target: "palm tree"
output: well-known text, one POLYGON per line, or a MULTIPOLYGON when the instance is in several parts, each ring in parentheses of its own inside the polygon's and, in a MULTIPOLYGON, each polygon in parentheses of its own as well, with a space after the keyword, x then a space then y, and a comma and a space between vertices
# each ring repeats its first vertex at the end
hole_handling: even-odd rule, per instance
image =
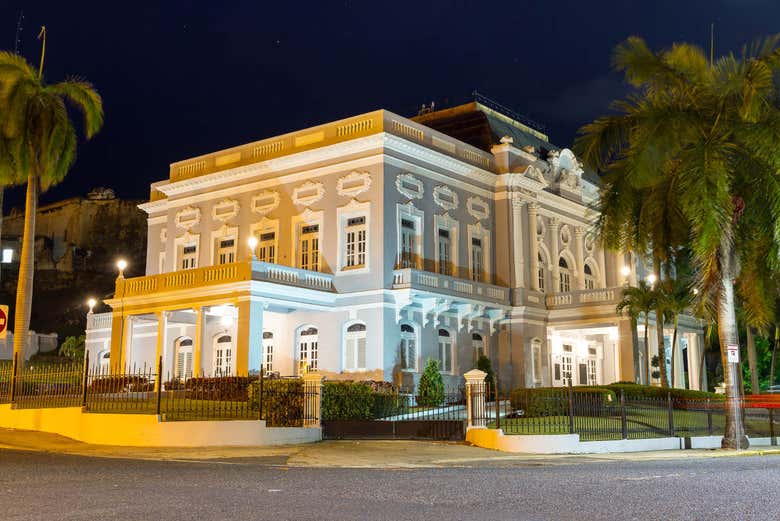
POLYGON ((39 193, 62 181, 75 159, 77 140, 74 128, 66 107, 66 102, 83 113, 85 137, 90 138, 102 127, 103 113, 101 97, 88 82, 78 79, 70 79, 54 84, 46 83, 43 76, 44 54, 37 70, 19 56, 8 52, 0 52, 0 91, 4 92, 4 104, 0 113, 0 129, 8 160, 0 161, 0 183, 6 180, 11 184, 27 183, 25 215, 15 310, 14 351, 17 359, 21 361, 29 327, 34 269, 34 249, 36 216, 39 193))
MULTIPOLYGON (((625 176, 621 183, 640 191, 668 184, 670 198, 681 211, 679 226, 688 230, 696 268, 695 281, 702 306, 717 318, 728 401, 735 404, 736 367, 728 363, 726 345, 738 343, 735 313, 735 281, 742 277, 760 276, 759 263, 742 262, 746 244, 763 230, 768 231, 765 246, 770 252, 762 261, 770 271, 776 271, 780 240, 780 177, 780 151, 776 145, 780 139, 780 104, 772 76, 780 69, 779 37, 775 36, 743 49, 742 56, 727 55, 711 63, 700 48, 682 43, 654 54, 640 38, 632 37, 616 48, 614 63, 636 91, 615 105, 616 113, 599 119, 583 128, 577 146, 586 164, 611 176, 625 176)), ((770 316, 766 287, 759 285, 739 285, 738 290, 747 310, 761 321, 770 316)), ((728 407, 723 447, 733 448, 748 446, 736 408, 728 407)))
POLYGON ((616 308, 617 313, 622 314, 625 310, 631 319, 633 331, 636 331, 637 321, 641 315, 644 319, 644 342, 643 367, 639 368, 644 374, 646 383, 650 381, 648 332, 649 328, 649 313, 654 309, 656 296, 655 292, 644 280, 640 280, 637 287, 629 286, 623 288, 622 297, 616 308))
POLYGON ((691 291, 687 284, 682 283, 679 279, 667 279, 664 284, 659 293, 660 308, 666 320, 673 322, 674 326, 671 347, 672 351, 671 356, 671 387, 675 387, 677 341, 679 330, 679 316, 687 311, 692 304, 691 291))

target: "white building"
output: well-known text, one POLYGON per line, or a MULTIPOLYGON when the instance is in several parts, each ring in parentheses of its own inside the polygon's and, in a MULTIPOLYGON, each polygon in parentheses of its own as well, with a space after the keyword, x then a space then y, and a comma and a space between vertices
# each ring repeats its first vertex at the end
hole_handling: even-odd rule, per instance
MULTIPOLYGON (((245 373, 261 369, 287 374, 316 369, 330 378, 370 379, 409 384, 416 382, 427 359, 439 359, 442 372, 454 382, 483 353, 490 357, 504 387, 607 383, 639 378, 640 359, 628 317, 615 314, 621 286, 637 279, 631 255, 602 250, 590 232, 595 217, 588 208, 597 191, 570 150, 554 147, 544 135, 482 104, 473 103, 409 119, 381 110, 174 163, 168 179, 152 184, 150 201, 139 206, 148 214, 147 275, 118 281, 111 313, 89 316, 86 343, 92 359, 109 367, 153 365, 162 356, 164 368, 177 376, 245 373), (254 261, 247 243, 250 237, 257 238, 254 261)), ((698 321, 682 317, 676 380, 697 389, 702 332, 698 321)))

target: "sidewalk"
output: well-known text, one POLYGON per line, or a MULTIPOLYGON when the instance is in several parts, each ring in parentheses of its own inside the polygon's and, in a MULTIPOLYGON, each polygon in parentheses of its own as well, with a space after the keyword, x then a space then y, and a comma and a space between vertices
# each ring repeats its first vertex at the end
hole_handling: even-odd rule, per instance
POLYGON ((757 447, 738 452, 719 450, 698 450, 586 455, 529 455, 504 453, 453 442, 405 441, 330 441, 303 445, 249 448, 237 447, 209 448, 145 448, 90 445, 56 435, 32 431, 0 429, 0 449, 59 453, 95 457, 184 461, 209 463, 270 465, 290 467, 375 468, 380 469, 405 468, 563 465, 613 461, 641 461, 738 456, 780 455, 780 447, 757 447))

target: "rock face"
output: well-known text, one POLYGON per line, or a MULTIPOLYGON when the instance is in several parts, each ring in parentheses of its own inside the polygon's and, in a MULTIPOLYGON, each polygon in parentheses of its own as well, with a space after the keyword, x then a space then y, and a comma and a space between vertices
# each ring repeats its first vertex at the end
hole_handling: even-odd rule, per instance
MULTIPOLYGON (((76 197, 39 207, 36 224, 34 296, 31 327, 38 331, 56 331, 61 337, 83 329, 86 310, 84 302, 88 295, 101 299, 113 294, 116 258, 123 257, 129 261, 128 275, 139 275, 145 273, 146 245, 146 216, 136 207, 141 201, 119 199, 110 188, 95 188, 85 198, 76 197)), ((11 262, 0 265, 0 302, 14 305, 24 216, 23 209, 14 209, 2 221, 2 247, 6 256, 11 249, 11 262)))

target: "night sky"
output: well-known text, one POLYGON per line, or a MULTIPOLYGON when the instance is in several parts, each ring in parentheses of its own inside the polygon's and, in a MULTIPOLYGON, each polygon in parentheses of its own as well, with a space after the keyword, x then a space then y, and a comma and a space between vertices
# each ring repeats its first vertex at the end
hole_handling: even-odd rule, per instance
MULTIPOLYGON (((716 23, 716 54, 725 53, 758 36, 780 31, 780 2, 776 0, 531 1, 497 2, 369 2, 159 1, 163 6, 142 7, 142 2, 2 0, 0 4, 0 48, 13 50, 18 14, 24 13, 20 52, 37 66, 41 46, 36 37, 41 25, 47 25, 48 36, 45 75, 51 82, 73 74, 92 80, 104 98, 106 119, 102 132, 89 143, 81 144, 77 161, 66 182, 43 196, 44 202, 86 193, 92 186, 111 186, 121 197, 146 199, 150 182, 166 178, 171 162, 384 107, 405 116, 414 115, 420 104, 435 101, 440 108, 468 101, 474 88, 542 124, 554 144, 570 146, 578 128, 606 110, 610 101, 626 92, 620 76, 610 71, 611 49, 629 35, 641 35, 656 49, 682 40, 709 46, 710 23, 716 23)), ((6 207, 24 202, 19 188, 7 194, 6 207)))

